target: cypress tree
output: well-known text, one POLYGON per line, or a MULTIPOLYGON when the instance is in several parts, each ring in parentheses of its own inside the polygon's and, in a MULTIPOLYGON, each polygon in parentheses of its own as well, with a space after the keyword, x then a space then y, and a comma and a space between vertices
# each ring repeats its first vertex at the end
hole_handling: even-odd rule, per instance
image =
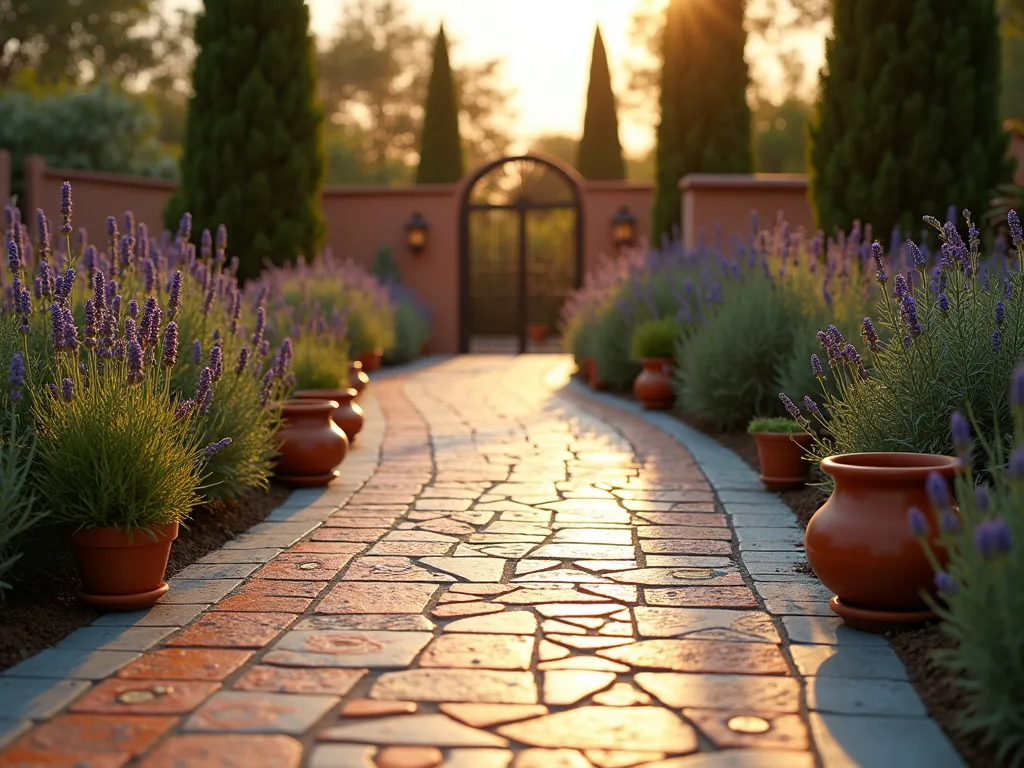
POLYGON ((652 222, 654 241, 670 234, 681 222, 679 180, 689 173, 748 173, 752 171, 751 118, 746 96, 749 74, 745 59, 744 0, 669 0, 663 33, 663 58, 661 78, 660 122, 657 131, 656 163, 656 191, 652 222))
POLYGON ((809 134, 811 196, 820 226, 828 232, 849 228, 856 218, 870 223, 884 242, 895 225, 915 238, 920 230, 922 214, 943 215, 949 205, 970 209, 978 220, 987 208, 989 190, 1008 178, 1007 139, 998 120, 1000 57, 996 0, 835 0, 833 33, 826 46, 826 65, 821 74, 820 98, 809 134))
POLYGON ((448 47, 444 29, 442 24, 436 39, 433 54, 433 64, 428 86, 421 140, 419 164, 416 179, 417 184, 457 182, 463 176, 464 166, 458 120, 459 110, 455 86, 448 55, 448 47))
POLYGON ((195 41, 199 51, 193 74, 194 95, 190 102, 181 161, 181 190, 167 207, 167 225, 173 230, 182 211, 192 212, 195 231, 226 224, 233 253, 240 257, 240 278, 257 276, 264 259, 279 264, 302 255, 313 258, 324 244, 325 226, 320 204, 324 165, 321 143, 322 113, 317 103, 314 41, 309 30, 309 14, 304 0, 207 0, 196 22, 195 41))
POLYGON ((605 47, 599 26, 595 33, 583 133, 578 148, 577 170, 588 180, 620 180, 625 178, 625 165, 618 132, 618 123, 615 101, 605 47))

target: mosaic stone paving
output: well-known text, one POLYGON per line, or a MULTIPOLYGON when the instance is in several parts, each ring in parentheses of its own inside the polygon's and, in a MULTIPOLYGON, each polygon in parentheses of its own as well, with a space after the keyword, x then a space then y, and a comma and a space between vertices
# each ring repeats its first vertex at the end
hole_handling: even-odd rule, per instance
MULTIPOLYGON (((118 628, 67 676, 79 697, 8 744, 0 766, 326 768, 808 768, 815 765, 803 688, 775 619, 763 609, 738 561, 735 537, 695 461, 675 440, 628 414, 598 418, 542 385, 552 359, 464 357, 408 377, 376 383, 373 391, 387 421, 378 464, 368 481, 314 531, 299 520, 252 532, 211 558, 152 615, 178 610, 179 631, 149 627, 157 618, 118 628), (269 545, 276 557, 248 556, 269 545)), ((330 491, 310 508, 332 504, 330 491)))

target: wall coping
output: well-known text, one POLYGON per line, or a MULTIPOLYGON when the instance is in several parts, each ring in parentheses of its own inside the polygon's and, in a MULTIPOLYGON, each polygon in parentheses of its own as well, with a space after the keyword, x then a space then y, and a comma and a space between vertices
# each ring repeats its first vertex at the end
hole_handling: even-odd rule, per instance
POLYGON ((324 187, 323 192, 325 196, 345 197, 352 196, 387 197, 414 197, 433 196, 442 197, 455 195, 458 188, 458 184, 433 184, 396 186, 376 185, 332 185, 324 187))
POLYGON ((76 169, 55 168, 43 164, 43 175, 48 178, 58 178, 72 182, 76 181, 136 187, 145 187, 157 189, 176 190, 178 186, 177 182, 173 180, 150 177, 126 175, 110 172, 91 171, 76 169))
POLYGON ((586 181, 583 185, 584 189, 599 192, 645 192, 654 190, 654 182, 649 180, 614 180, 612 181, 586 181))
POLYGON ((805 190, 808 185, 808 176, 801 174, 689 174, 681 179, 679 186, 683 191, 705 189, 750 189, 805 190))

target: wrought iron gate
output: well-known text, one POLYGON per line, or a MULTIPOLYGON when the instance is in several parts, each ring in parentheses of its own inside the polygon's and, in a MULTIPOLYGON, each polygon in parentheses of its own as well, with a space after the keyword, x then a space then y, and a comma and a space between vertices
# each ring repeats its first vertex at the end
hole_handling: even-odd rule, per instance
POLYGON ((579 286, 582 269, 581 199, 577 182, 567 171, 546 159, 530 156, 504 158, 482 168, 467 182, 460 212, 460 351, 538 351, 551 348, 529 342, 527 328, 532 325, 544 325, 554 336, 561 307, 569 293, 579 286))

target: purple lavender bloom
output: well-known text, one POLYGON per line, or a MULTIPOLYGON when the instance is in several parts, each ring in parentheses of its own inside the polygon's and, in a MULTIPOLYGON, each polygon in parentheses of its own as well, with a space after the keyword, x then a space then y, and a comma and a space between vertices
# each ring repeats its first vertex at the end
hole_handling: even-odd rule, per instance
POLYGON ((939 311, 942 315, 946 315, 948 312, 950 307, 950 303, 948 297, 945 293, 940 293, 937 300, 937 306, 939 311))
POLYGON ((130 299, 128 307, 128 313, 130 318, 135 319, 138 317, 138 302, 134 299, 130 299))
POLYGON ((163 338, 163 363, 164 367, 169 368, 173 367, 177 361, 179 341, 178 327, 174 321, 168 323, 164 331, 163 338))
POLYGON ((1002 344, 1002 335, 999 329, 995 328, 992 333, 990 343, 992 351, 997 351, 1001 348, 1002 344))
POLYGON ((203 228, 201 235, 201 243, 200 254, 203 259, 208 259, 212 256, 213 244, 211 233, 209 229, 203 228))
POLYGON ((212 280, 208 280, 207 288, 202 301, 202 311, 204 314, 208 314, 212 306, 212 304, 216 294, 216 283, 212 280))
MULTIPOLYGON (((114 317, 115 319, 119 319, 121 314, 121 310, 122 298, 120 294, 116 294, 111 297, 110 306, 110 312, 114 317)), ((111 281, 111 285, 116 285, 115 281, 111 281)))
POLYGON ((908 529, 912 536, 919 538, 925 537, 928 533, 928 525, 927 520, 922 510, 917 507, 912 507, 908 510, 907 517, 908 529))
POLYGON ((133 239, 136 231, 135 218, 133 212, 129 210, 124 212, 123 217, 124 230, 126 234, 131 235, 133 239))
POLYGON ((909 294, 907 283, 905 277, 901 274, 897 274, 894 279, 894 296, 898 301, 902 301, 909 294))
POLYGON ((125 268, 131 264, 135 244, 135 240, 131 235, 127 233, 121 236, 119 243, 119 251, 118 256, 121 267, 125 268))
POLYGON ((43 209, 37 209, 36 214, 38 240, 41 253, 44 255, 51 252, 51 243, 50 238, 51 230, 43 209))
POLYGON ((915 268, 922 269, 926 268, 926 260, 924 255, 918 245, 911 240, 907 239, 907 249, 910 255, 912 264, 915 268))
POLYGON ((225 438, 210 444, 203 449, 204 458, 210 458, 228 447, 232 442, 232 438, 226 436, 225 438))
POLYGON ((1015 248, 1021 248, 1024 244, 1024 228, 1022 228, 1021 221, 1018 214, 1015 210, 1011 209, 1007 215, 1007 220, 1010 232, 1012 242, 1015 248))
POLYGON ((1011 381, 1010 400, 1012 406, 1019 408, 1024 406, 1024 362, 1018 364, 1015 370, 1011 381))
POLYGON ((37 279, 40 283, 39 298, 50 298, 55 288, 55 283, 51 268, 48 262, 44 260, 40 260, 37 269, 37 279))
POLYGON ((106 307, 106 289, 105 276, 102 271, 97 270, 93 276, 94 292, 94 302, 98 311, 103 311, 106 307))
POLYGON ((826 329, 826 333, 839 348, 841 348, 845 345, 846 341, 841 332, 834 324, 830 324, 826 329))
POLYGON ((94 340, 97 334, 97 316, 94 299, 91 298, 86 300, 84 308, 85 320, 85 325, 84 332, 86 339, 86 344, 91 347, 93 345, 92 340, 94 340))
POLYGON ((192 225, 192 214, 187 212, 182 215, 180 220, 178 232, 178 238, 182 241, 190 241, 192 225))
POLYGON ((941 511, 939 520, 941 529, 946 532, 954 535, 959 533, 961 529, 959 517, 951 508, 946 508, 941 511))
POLYGON ((201 362, 203 357, 203 353, 202 346, 199 340, 194 340, 192 346, 192 356, 193 364, 198 366, 201 362))
POLYGON ((1004 290, 1004 300, 1013 300, 1013 286, 1009 278, 1005 279, 1003 284, 1004 290))
POLYGON ((1024 479, 1024 446, 1020 446, 1011 452, 1007 468, 1007 475, 1011 478, 1018 480, 1024 479))
POLYGON ((62 395, 65 402, 69 403, 73 400, 74 386, 73 381, 69 378, 64 378, 62 382, 62 395))
POLYGON ((155 325, 158 325, 159 321, 156 315, 158 310, 155 297, 151 296, 147 298, 139 327, 139 338, 140 342, 144 347, 148 345, 155 325))
POLYGON ((131 383, 138 383, 144 380, 143 361, 143 351, 141 345, 135 339, 128 341, 127 348, 128 381, 131 383))
POLYGON ((270 346, 268 340, 263 340, 259 346, 259 356, 264 359, 269 353, 270 346))
POLYGON ((1005 519, 999 517, 978 524, 973 530, 972 539, 974 547, 984 560, 991 560, 1010 551, 1012 547, 1012 536, 1005 519))
POLYGON ((141 260, 140 263, 144 279, 144 292, 151 295, 154 291, 156 275, 154 262, 148 257, 141 260))
POLYGON ((243 345, 239 352, 235 370, 236 375, 241 375, 247 367, 250 355, 250 350, 248 345, 243 345))
POLYGON ((86 271, 91 280, 91 278, 95 269, 96 269, 98 253, 94 245, 88 245, 83 252, 82 260, 82 264, 86 271))
POLYGON ((79 343, 77 328, 74 317, 70 309, 66 307, 62 307, 64 334, 64 349, 73 351, 78 349, 79 343))
POLYGON ((799 409, 791 399, 789 396, 784 393, 780 393, 779 397, 790 417, 798 421, 802 421, 802 416, 799 409))
POLYGON ((871 250, 876 272, 876 279, 880 285, 884 285, 887 281, 887 276, 884 264, 884 252, 880 243, 876 241, 872 243, 871 250))
POLYGON ((236 291, 233 296, 232 301, 230 331, 231 336, 237 335, 238 323, 240 316, 242 307, 240 291, 236 291))
POLYGON ((59 304, 55 303, 51 305, 51 339, 54 349, 58 351, 64 348, 65 339, 64 318, 63 308, 59 304))
POLYGON ((265 329, 266 316, 264 306, 258 306, 257 313, 256 324, 252 339, 252 343, 255 348, 259 348, 263 341, 263 337, 265 329))
POLYGON ((958 453, 970 452, 972 440, 971 430, 967 418, 959 411, 954 411, 950 417, 951 433, 954 445, 958 453))
POLYGON ((17 352, 12 355, 9 369, 8 382, 8 394, 12 402, 16 402, 20 400, 23 395, 23 389, 26 372, 23 353, 17 352))
POLYGON ((995 306, 994 311, 994 317, 995 321, 998 325, 1003 323, 1005 319, 1005 305, 1003 301, 998 301, 995 306))
POLYGON ((822 364, 818 354, 812 354, 810 359, 811 363, 811 369, 813 374, 817 379, 824 375, 822 364))
POLYGON ((202 415, 207 415, 211 408, 214 397, 214 394, 212 388, 206 392, 206 394, 199 412, 202 415))
POLYGON ((150 242, 148 228, 145 223, 139 223, 137 227, 136 234, 135 252, 138 260, 150 258, 150 242))
POLYGON ((289 369, 291 364, 293 350, 291 338, 285 338, 280 348, 275 365, 275 371, 278 378, 283 378, 289 369))
POLYGON ((63 220, 61 231, 65 236, 72 232, 71 218, 72 214, 72 202, 71 185, 69 181, 62 182, 60 210, 63 220))
POLYGON ((950 508, 951 504, 951 498, 947 480, 943 476, 936 472, 931 472, 926 479, 925 488, 933 508, 940 510, 950 508))
POLYGON ((181 304, 182 274, 180 270, 175 272, 172 278, 169 291, 169 317, 173 318, 176 316, 181 304))
POLYGON ((9 267, 13 275, 14 274, 19 274, 21 267, 21 256, 19 248, 15 240, 13 239, 9 239, 7 245, 9 263, 9 267))
POLYGON ((808 396, 804 396, 803 401, 804 405, 806 409, 809 413, 815 413, 819 412, 819 408, 815 401, 808 396))
POLYGON ((217 228, 216 237, 216 249, 221 252, 226 251, 227 245, 227 230, 225 224, 219 224, 217 228))
POLYGON ((216 382, 223 376, 223 355, 221 345, 215 345, 210 349, 209 363, 209 367, 212 372, 212 379, 216 382))
POLYGON ((112 245, 116 245, 119 233, 116 217, 110 216, 107 219, 107 231, 108 237, 111 241, 112 245))
POLYGON ((864 317, 862 325, 862 336, 872 352, 877 352, 879 338, 874 328, 870 317, 864 317))
POLYGON ((191 412, 195 405, 195 401, 192 399, 187 399, 179 403, 175 410, 174 415, 175 420, 180 420, 188 416, 191 412))
POLYGON ((978 485, 975 489, 975 502, 981 512, 986 513, 988 512, 991 504, 991 498, 987 488, 985 485, 978 485))
POLYGON ((212 383, 212 370, 208 367, 204 367, 200 373, 195 392, 194 398, 195 402, 204 406, 208 395, 211 391, 212 383))
POLYGON ((59 391, 54 383, 50 382, 46 386, 47 391, 53 399, 57 399, 59 396, 59 391))
POLYGON ((906 295, 901 302, 901 313, 905 321, 911 336, 916 337, 922 333, 922 327, 918 316, 916 302, 912 296, 906 295))
POLYGON ((956 594, 958 587, 956 582, 950 574, 944 571, 937 571, 934 575, 934 584, 939 591, 946 594, 956 594))

